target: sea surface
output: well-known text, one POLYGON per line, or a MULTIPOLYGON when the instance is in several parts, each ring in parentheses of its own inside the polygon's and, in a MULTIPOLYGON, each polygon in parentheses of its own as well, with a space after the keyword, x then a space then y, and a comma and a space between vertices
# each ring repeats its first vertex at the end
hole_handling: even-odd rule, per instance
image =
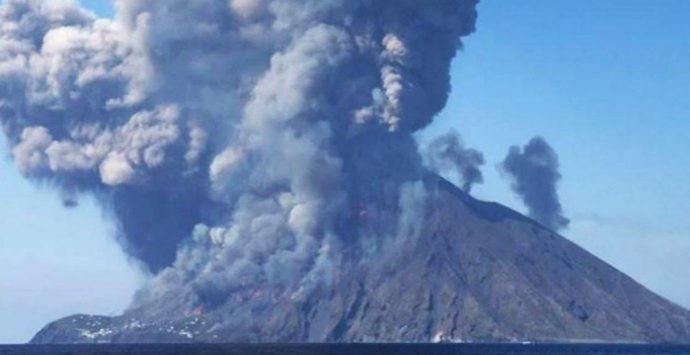
POLYGON ((449 345, 411 344, 389 344, 385 345, 363 344, 340 345, 324 344, 296 345, 218 345, 196 344, 172 345, 32 345, 0 346, 0 355, 22 355, 26 354, 37 355, 84 355, 88 354, 105 355, 128 354, 134 355, 143 354, 166 355, 309 355, 454 355, 543 354, 553 355, 564 354, 570 355, 577 354, 690 354, 690 346, 641 345, 503 345, 477 344, 449 345))

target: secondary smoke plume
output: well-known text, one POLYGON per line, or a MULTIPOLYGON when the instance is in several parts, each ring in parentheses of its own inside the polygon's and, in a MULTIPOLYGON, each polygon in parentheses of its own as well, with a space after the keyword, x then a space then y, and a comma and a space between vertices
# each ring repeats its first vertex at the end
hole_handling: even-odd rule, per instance
POLYGON ((501 165, 502 170, 511 176, 513 181, 512 186, 513 191, 520 197, 529 210, 530 216, 551 229, 559 230, 568 226, 569 220, 564 217, 557 190, 557 185, 561 177, 559 170, 559 164, 558 155, 542 137, 534 137, 522 148, 515 146, 511 147, 509 153, 501 165))
POLYGON ((417 184, 424 169, 412 133, 428 125, 446 102, 449 89, 449 64, 461 45, 460 38, 474 30, 476 0, 167 0, 116 0, 116 19, 99 19, 70 0, 5 0, 0 8, 0 119, 17 168, 28 178, 50 184, 72 196, 94 194, 119 225, 119 239, 127 251, 159 276, 138 296, 141 303, 169 296, 191 305, 212 305, 235 291, 268 284, 274 291, 301 297, 330 279, 344 251, 355 245, 372 245, 361 240, 415 230, 410 212, 403 211, 411 200, 420 200, 417 184))
POLYGON ((483 175, 480 168, 485 162, 483 154, 475 149, 465 148, 457 131, 452 130, 438 137, 429 144, 426 150, 425 155, 427 163, 431 169, 440 174, 442 174, 454 171, 461 182, 461 185, 464 191, 471 192, 473 186, 483 182, 483 175))

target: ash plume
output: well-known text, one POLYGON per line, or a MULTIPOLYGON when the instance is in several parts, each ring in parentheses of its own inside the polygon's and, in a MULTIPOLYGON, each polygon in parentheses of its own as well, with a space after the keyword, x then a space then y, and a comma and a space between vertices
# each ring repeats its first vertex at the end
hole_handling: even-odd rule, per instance
POLYGON ((454 172, 459 180, 463 190, 469 193, 475 184, 479 184, 483 182, 483 175, 480 168, 485 162, 484 157, 482 153, 474 149, 464 147, 459 133, 455 130, 451 130, 435 139, 426 147, 425 155, 428 166, 434 171, 439 174, 446 174, 450 172, 454 172))
POLYGON ((474 31, 476 0, 214 0, 184 1, 115 0, 116 19, 100 19, 71 1, 45 0, 5 0, 0 7, 0 122, 10 144, 14 164, 25 177, 55 186, 70 196, 94 195, 118 224, 118 239, 128 253, 157 275, 139 295, 134 306, 171 297, 182 307, 217 304, 235 292, 263 286, 296 299, 329 282, 345 249, 379 243, 401 231, 415 232, 412 216, 397 221, 411 198, 400 197, 402 186, 415 186, 424 170, 412 133, 428 125, 445 104, 449 93, 449 66, 461 44, 460 38, 474 31))
POLYGON ((529 210, 529 215, 546 226, 554 230, 559 230, 568 226, 569 220, 564 217, 557 190, 557 186, 562 177, 559 171, 559 162, 558 155, 548 143, 541 137, 534 137, 522 149, 517 146, 511 147, 509 153, 500 166, 503 171, 509 175, 512 180, 511 188, 522 200, 529 210))

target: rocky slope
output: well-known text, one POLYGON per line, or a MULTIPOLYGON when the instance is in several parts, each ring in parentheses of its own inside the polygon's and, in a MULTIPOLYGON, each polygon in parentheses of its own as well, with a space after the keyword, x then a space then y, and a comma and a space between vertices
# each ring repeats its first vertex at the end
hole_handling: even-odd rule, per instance
POLYGON ((464 342, 527 341, 690 342, 690 312, 656 295, 625 275, 571 242, 531 220, 501 205, 478 201, 443 180, 434 179, 428 183, 434 192, 421 236, 391 259, 399 262, 375 269, 367 268, 362 260, 370 256, 351 256, 339 273, 334 288, 320 291, 305 300, 277 298, 269 291, 253 290, 233 296, 227 301, 211 308, 177 312, 172 305, 165 316, 141 308, 117 317, 74 316, 49 324, 34 337, 33 343, 70 342, 212 342, 251 341, 418 342, 441 341, 464 342), (252 320, 232 315, 240 311, 252 313, 252 320))

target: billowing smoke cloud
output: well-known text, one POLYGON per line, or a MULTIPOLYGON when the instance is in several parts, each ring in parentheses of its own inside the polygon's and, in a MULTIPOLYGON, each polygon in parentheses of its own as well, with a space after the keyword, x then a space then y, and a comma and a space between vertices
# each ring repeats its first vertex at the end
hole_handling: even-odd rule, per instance
POLYGON ((522 148, 515 146, 511 147, 509 153, 501 165, 502 170, 512 178, 512 189, 522 200, 529 210, 530 216, 551 229, 557 230, 567 227, 569 220, 564 217, 557 190, 558 183, 561 178, 558 155, 542 137, 534 137, 522 148))
POLYGON ((138 296, 141 303, 168 295, 212 305, 233 292, 265 284, 298 297, 330 278, 344 249, 369 236, 384 236, 417 229, 411 221, 397 221, 411 199, 421 200, 418 183, 424 169, 412 133, 428 125, 446 102, 449 90, 449 65, 461 44, 460 37, 474 31, 476 0, 167 0, 116 0, 116 19, 98 19, 72 1, 44 0, 5 0, 0 8, 0 121, 9 141, 15 165, 27 178, 52 184, 70 196, 94 194, 119 225, 119 239, 127 251, 159 276, 138 296))
POLYGON ((425 154, 426 161, 429 167, 434 171, 440 174, 446 174, 450 172, 454 172, 459 180, 464 191, 471 192, 473 186, 483 182, 483 175, 480 168, 485 162, 483 154, 477 150, 464 147, 458 132, 453 129, 445 134, 438 137, 431 142, 426 149, 425 154))

